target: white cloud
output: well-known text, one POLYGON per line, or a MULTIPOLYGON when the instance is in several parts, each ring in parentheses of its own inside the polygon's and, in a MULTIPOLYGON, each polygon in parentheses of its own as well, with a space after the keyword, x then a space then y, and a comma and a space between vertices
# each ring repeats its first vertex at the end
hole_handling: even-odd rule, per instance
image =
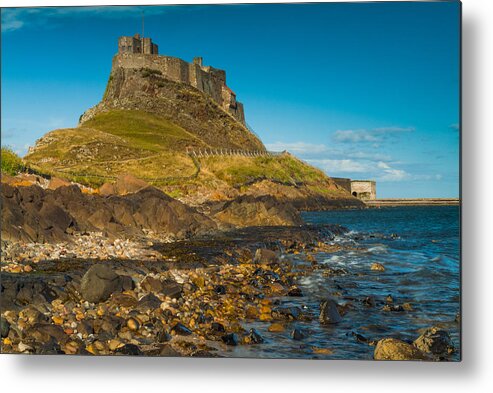
POLYGON ((372 170, 372 166, 366 163, 350 159, 334 160, 336 159, 321 159, 319 160, 307 160, 309 163, 321 168, 325 171, 330 175, 340 173, 366 173, 372 170))
POLYGON ((118 18, 125 14, 131 15, 131 14, 140 16, 140 11, 143 10, 146 15, 156 15, 171 11, 170 7, 119 6, 99 6, 77 7, 63 7, 38 8, 31 8, 27 7, 21 8, 6 8, 2 9, 2 26, 1 31, 4 33, 18 30, 29 25, 43 26, 48 27, 53 26, 52 21, 60 18, 81 15, 92 15, 107 18, 118 18))
POLYGON ((413 132, 416 129, 413 127, 400 127, 393 126, 389 127, 383 127, 371 129, 342 130, 334 131, 333 137, 335 141, 343 143, 364 143, 369 142, 374 144, 381 142, 389 137, 389 136, 394 135, 401 133, 413 132))

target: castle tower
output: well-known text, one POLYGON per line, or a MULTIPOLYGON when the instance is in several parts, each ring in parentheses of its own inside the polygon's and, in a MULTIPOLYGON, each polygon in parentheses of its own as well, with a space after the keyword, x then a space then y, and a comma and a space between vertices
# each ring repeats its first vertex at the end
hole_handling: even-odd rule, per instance
POLYGON ((158 55, 158 46, 152 42, 152 38, 141 38, 139 34, 135 34, 133 37, 125 36, 119 37, 118 44, 118 53, 136 53, 151 54, 158 55))

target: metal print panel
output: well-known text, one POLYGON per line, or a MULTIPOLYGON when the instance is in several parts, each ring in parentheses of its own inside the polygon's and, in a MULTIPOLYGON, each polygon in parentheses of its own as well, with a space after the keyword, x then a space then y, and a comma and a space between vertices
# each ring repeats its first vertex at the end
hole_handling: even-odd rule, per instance
POLYGON ((31 354, 278 358, 370 360, 459 361, 461 357, 460 321, 460 2, 415 2, 162 6, 2 8, 1 292, 1 353, 31 354))

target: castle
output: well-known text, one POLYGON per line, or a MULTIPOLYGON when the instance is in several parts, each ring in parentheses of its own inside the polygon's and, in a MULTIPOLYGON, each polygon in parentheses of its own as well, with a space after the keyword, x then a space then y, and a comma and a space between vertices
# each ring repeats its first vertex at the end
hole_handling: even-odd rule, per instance
POLYGON ((194 57, 192 64, 174 57, 159 55, 157 45, 153 43, 151 38, 145 38, 137 34, 132 37, 125 36, 119 37, 118 44, 118 53, 113 59, 113 67, 132 68, 140 69, 145 68, 158 71, 166 78, 176 82, 188 84, 203 92, 209 96, 225 111, 235 118, 244 125, 246 125, 245 120, 243 104, 237 101, 236 95, 226 84, 226 71, 209 66, 204 66, 202 57, 194 57))

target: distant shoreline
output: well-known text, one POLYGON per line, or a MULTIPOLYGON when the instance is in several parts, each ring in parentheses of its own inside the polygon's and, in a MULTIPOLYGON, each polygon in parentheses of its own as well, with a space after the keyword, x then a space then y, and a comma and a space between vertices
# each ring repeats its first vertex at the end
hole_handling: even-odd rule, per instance
POLYGON ((383 207, 412 206, 432 206, 436 205, 445 206, 457 206, 461 203, 459 198, 386 198, 384 199, 379 199, 367 201, 364 201, 368 207, 383 207))

